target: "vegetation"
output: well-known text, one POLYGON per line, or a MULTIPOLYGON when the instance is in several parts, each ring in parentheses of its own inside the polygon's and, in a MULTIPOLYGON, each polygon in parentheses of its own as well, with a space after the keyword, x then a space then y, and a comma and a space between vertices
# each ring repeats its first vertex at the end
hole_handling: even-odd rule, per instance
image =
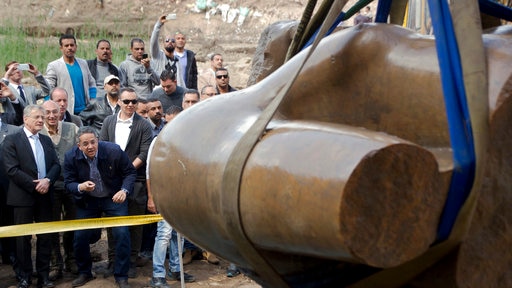
MULTIPOLYGON (((25 28, 21 25, 5 24, 10 22, 6 22, 0 24, 0 58, 0 66, 3 72, 6 63, 15 60, 21 63, 32 63, 44 74, 48 63, 62 56, 58 42, 61 33, 53 33, 36 28, 25 28)), ((132 36, 126 37, 118 35, 113 35, 107 31, 99 29, 91 24, 87 24, 80 27, 80 30, 75 34, 77 38, 78 48, 76 56, 85 59, 92 59, 96 57, 95 53, 96 43, 99 39, 107 39, 111 42, 113 51, 113 62, 117 65, 126 59, 126 56, 129 52, 129 42, 132 36)))

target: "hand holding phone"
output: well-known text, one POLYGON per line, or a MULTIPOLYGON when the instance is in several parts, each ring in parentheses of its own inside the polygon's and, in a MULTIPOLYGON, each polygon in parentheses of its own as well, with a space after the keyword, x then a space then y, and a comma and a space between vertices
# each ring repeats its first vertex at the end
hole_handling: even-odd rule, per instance
POLYGON ((176 20, 177 16, 175 13, 169 13, 171 14, 167 14, 166 19, 167 20, 176 20))
POLYGON ((147 59, 148 58, 148 54, 143 54, 142 57, 142 59, 147 59))

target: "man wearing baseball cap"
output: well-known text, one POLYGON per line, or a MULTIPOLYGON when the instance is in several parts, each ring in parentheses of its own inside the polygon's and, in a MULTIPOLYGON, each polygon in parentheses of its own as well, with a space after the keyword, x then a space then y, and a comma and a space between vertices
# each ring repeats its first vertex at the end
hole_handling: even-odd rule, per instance
POLYGON ((89 104, 79 115, 84 125, 93 127, 99 132, 103 123, 103 121, 107 116, 112 115, 118 112, 120 108, 118 104, 118 99, 120 88, 120 79, 114 75, 110 75, 104 78, 104 87, 105 95, 98 97, 94 103, 89 104))

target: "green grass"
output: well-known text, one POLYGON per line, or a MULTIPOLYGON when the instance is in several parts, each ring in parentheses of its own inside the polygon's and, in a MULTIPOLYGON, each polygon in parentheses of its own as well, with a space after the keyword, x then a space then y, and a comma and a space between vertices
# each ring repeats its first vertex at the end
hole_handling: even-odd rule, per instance
MULTIPOLYGON (((16 61, 20 63, 31 63, 37 67, 40 72, 44 74, 48 63, 62 56, 59 46, 58 40, 61 32, 39 30, 39 28, 24 27, 21 23, 16 24, 15 22, 6 21, 0 24, 0 64, 2 68, 2 76, 6 64, 11 61, 16 61)), ((99 28, 93 24, 83 24, 77 29, 76 34, 78 48, 75 56, 85 59, 92 59, 96 57, 95 51, 96 47, 96 42, 100 39, 106 39, 111 42, 113 51, 113 63, 118 65, 127 58, 125 57, 129 52, 129 41, 134 35, 124 37, 117 35, 113 35, 108 31, 99 28)), ((143 30, 136 34, 143 34, 143 30)), ((146 39, 148 36, 140 37, 146 39)), ((144 35, 148 33, 144 30, 144 35)))

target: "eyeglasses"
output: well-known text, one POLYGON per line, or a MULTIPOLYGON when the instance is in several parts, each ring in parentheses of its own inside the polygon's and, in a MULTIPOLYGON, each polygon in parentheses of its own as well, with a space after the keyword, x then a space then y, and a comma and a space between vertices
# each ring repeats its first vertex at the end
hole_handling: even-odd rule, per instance
POLYGON ((127 99, 121 101, 123 102, 123 103, 127 105, 130 103, 135 104, 139 103, 138 102, 138 100, 136 99, 131 99, 133 100, 127 99))
POLYGON ((227 75, 216 75, 216 77, 217 79, 226 78, 226 79, 230 77, 226 74, 227 75))
POLYGON ((175 43, 175 39, 172 39, 169 38, 165 39, 166 44, 167 43, 170 42, 175 43))

